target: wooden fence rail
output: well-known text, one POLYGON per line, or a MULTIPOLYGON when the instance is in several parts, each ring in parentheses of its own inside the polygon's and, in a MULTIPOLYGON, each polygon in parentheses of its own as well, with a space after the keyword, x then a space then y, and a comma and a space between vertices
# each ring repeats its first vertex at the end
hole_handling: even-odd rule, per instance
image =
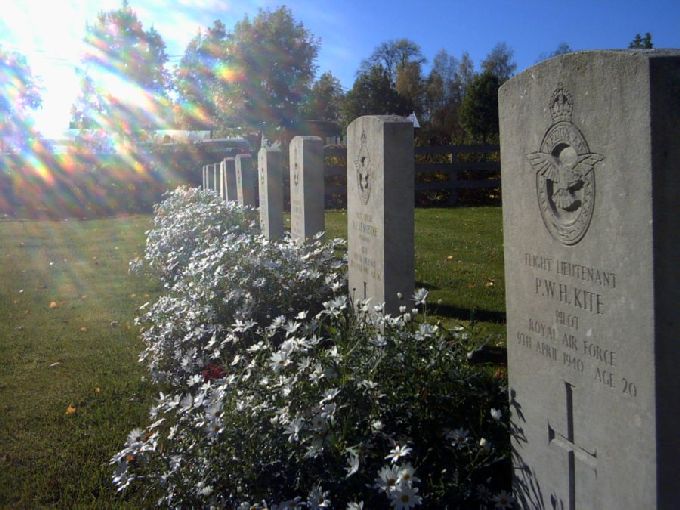
MULTIPOLYGON (((416 204, 422 206, 483 205, 500 204, 500 154, 498 145, 448 145, 450 146, 415 147, 415 180, 416 204)), ((345 146, 325 146, 324 152, 325 196, 326 208, 346 208, 347 162, 347 151, 345 146)), ((289 203, 289 185, 288 158, 284 156, 284 202, 289 203)))

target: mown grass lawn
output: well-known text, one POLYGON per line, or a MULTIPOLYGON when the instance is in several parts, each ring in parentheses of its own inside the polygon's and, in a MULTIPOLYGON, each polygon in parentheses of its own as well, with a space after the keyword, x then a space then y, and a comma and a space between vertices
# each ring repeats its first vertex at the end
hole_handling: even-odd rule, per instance
MULTIPOLYGON (((120 449, 130 429, 144 424, 156 389, 144 382, 145 370, 136 360, 142 347, 133 322, 139 306, 156 297, 160 290, 156 282, 127 274, 128 260, 143 252, 144 232, 152 222, 147 215, 99 220, 58 222, 0 221, 0 508, 32 508, 50 506, 66 508, 139 508, 143 502, 133 496, 121 500, 111 487, 109 458, 120 449)), ((478 342, 505 342, 503 260, 500 208, 469 208, 461 209, 420 209, 416 211, 416 284, 430 289, 431 312, 447 323, 473 323, 478 342)), ((328 236, 346 237, 346 213, 340 211, 327 214, 328 236)))

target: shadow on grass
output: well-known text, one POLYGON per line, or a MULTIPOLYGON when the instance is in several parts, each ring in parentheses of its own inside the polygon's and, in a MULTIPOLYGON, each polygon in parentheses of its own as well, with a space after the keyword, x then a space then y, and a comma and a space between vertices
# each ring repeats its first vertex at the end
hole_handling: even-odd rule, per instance
POLYGON ((506 324, 506 313, 497 311, 464 308, 443 304, 439 304, 437 305, 432 305, 431 313, 444 317, 465 321, 487 322, 491 323, 502 324, 506 324))

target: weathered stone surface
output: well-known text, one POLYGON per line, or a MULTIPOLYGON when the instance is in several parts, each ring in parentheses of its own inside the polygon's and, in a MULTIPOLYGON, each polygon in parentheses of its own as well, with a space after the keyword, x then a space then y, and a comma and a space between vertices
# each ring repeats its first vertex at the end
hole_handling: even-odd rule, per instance
POLYGON ((676 373, 680 360, 678 311, 680 307, 680 244, 678 237, 680 178, 680 52, 612 51, 575 53, 541 63, 504 84, 499 93, 509 373, 516 495, 522 508, 609 509, 676 508, 680 473, 680 386, 676 373))
POLYGON ((323 154, 323 142, 320 137, 310 136, 297 136, 292 139, 289 147, 290 161, 291 237, 297 241, 302 242, 325 230, 324 205, 325 192, 323 154))
POLYGON ((259 200, 260 206, 260 220, 261 232, 268 240, 275 240, 283 237, 283 188, 282 157, 280 149, 261 148, 258 153, 259 200))
POLYGON ((258 188, 258 180, 256 171, 253 167, 251 155, 243 154, 235 156, 235 167, 237 194, 237 199, 240 205, 253 207, 257 206, 258 188))
POLYGON ((374 306, 385 302, 385 310, 389 313, 397 313, 400 305, 411 306, 414 289, 414 159, 413 124, 400 116, 365 116, 357 119, 348 126, 347 175, 347 195, 349 278, 349 288, 355 299, 371 299, 374 306))

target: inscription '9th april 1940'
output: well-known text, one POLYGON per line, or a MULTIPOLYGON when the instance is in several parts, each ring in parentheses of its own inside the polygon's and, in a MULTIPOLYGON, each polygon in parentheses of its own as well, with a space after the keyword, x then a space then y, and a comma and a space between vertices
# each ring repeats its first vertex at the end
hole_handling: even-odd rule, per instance
MULTIPOLYGON (((616 376, 616 371, 619 359, 616 351, 599 344, 591 328, 584 332, 579 332, 583 325, 577 314, 580 309, 589 312, 596 316, 605 314, 604 298, 600 293, 546 278, 534 277, 534 291, 537 296, 576 308, 574 312, 557 309, 553 320, 542 320, 538 318, 528 318, 524 328, 516 332, 515 339, 522 346, 546 359, 564 366, 577 375, 582 376, 590 374, 593 381, 611 389, 618 390, 631 397, 637 397, 637 385, 627 377, 616 376)), ((616 289, 616 274, 588 266, 562 261, 556 258, 525 253, 524 258, 525 265, 544 272, 589 283, 608 289, 616 289)))

